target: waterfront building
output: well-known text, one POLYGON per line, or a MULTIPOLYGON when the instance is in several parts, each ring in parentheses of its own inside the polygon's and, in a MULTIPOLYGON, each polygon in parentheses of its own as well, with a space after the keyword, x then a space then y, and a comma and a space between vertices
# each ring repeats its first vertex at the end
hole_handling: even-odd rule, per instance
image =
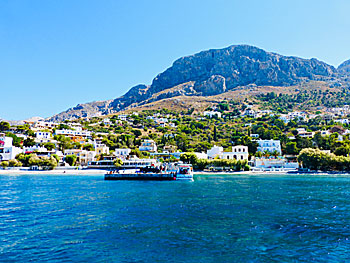
POLYGON ((207 150, 207 153, 208 159, 213 159, 217 157, 219 157, 220 158, 223 152, 223 147, 214 145, 210 150, 207 150))
MULTIPOLYGON (((140 159, 136 157, 132 157, 132 158, 125 160, 123 160, 123 164, 118 168, 121 169, 134 169, 149 166, 155 165, 159 162, 155 159, 140 159)), ((88 164, 88 168, 95 169, 115 169, 114 160, 117 158, 114 156, 107 156, 102 159, 104 160, 97 161, 93 161, 88 164)))
POLYGON ((66 149, 68 150, 64 150, 64 156, 71 155, 75 155, 77 156, 77 160, 80 164, 81 165, 88 165, 89 162, 95 161, 96 153, 95 151, 90 151, 78 149, 66 149))
POLYGON ((248 160, 249 153, 248 151, 248 147, 246 146, 239 145, 237 146, 233 146, 232 148, 232 152, 223 152, 221 158, 221 159, 240 160, 248 160))
POLYGON ((253 170, 273 171, 274 170, 294 170, 299 168, 299 166, 298 162, 292 162, 282 157, 272 158, 274 157, 268 158, 263 158, 265 157, 261 158, 256 158, 255 157, 253 170))
POLYGON ((208 155, 207 154, 203 152, 199 153, 200 152, 194 152, 194 153, 198 159, 208 159, 208 155))
POLYGON ((259 146, 258 145, 257 150, 260 152, 264 152, 266 151, 271 153, 275 151, 276 151, 281 154, 282 153, 281 149, 281 145, 279 140, 259 140, 255 141, 257 142, 259 146))
POLYGON ((15 158, 17 154, 22 153, 22 149, 17 147, 13 146, 13 138, 11 137, 6 137, 5 134, 1 133, 0 134, 0 161, 10 160, 15 158))

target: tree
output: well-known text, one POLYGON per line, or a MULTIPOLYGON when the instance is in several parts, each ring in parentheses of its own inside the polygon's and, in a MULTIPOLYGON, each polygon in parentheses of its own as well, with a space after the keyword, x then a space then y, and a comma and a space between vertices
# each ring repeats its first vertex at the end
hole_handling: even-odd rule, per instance
POLYGON ((56 145, 55 144, 51 142, 46 142, 48 143, 44 143, 44 147, 49 151, 53 151, 51 150, 55 149, 56 145))
POLYGON ((65 124, 62 124, 62 123, 58 125, 57 129, 61 130, 66 129, 70 129, 71 131, 71 127, 65 124))
POLYGON ((214 126, 214 135, 212 136, 214 136, 213 140, 216 141, 218 140, 217 135, 217 128, 218 127, 214 126))
POLYGON ((16 160, 17 160, 23 164, 23 166, 28 167, 29 165, 29 161, 30 157, 34 154, 27 154, 21 153, 16 156, 16 160))
POLYGON ((29 159, 28 162, 28 166, 39 166, 41 165, 41 161, 39 157, 36 154, 32 154, 29 159))
POLYGON ((338 156, 348 156, 350 152, 350 150, 349 146, 345 146, 343 145, 335 149, 334 154, 338 156))
POLYGON ((10 129, 10 124, 8 122, 2 121, 0 123, 0 131, 6 131, 10 129))
POLYGON ((15 159, 11 160, 8 161, 10 167, 21 167, 22 165, 23 164, 19 161, 15 159))
POLYGON ((288 154, 293 155, 298 154, 299 150, 298 150, 296 142, 288 142, 286 145, 285 153, 288 154))
POLYGON ((2 161, 0 164, 0 166, 4 168, 4 169, 9 166, 9 162, 7 161, 2 161))
POLYGON ((118 158, 113 161, 115 162, 113 162, 116 168, 120 167, 123 163, 121 159, 118 158))
POLYGON ((139 130, 137 129, 133 129, 135 130, 132 130, 133 134, 137 137, 141 136, 142 134, 143 133, 139 130))
POLYGON ((59 148, 62 152, 63 151, 66 149, 73 149, 74 145, 73 147, 73 143, 71 139, 72 138, 67 137, 63 135, 55 135, 54 138, 56 140, 59 142, 59 148))
POLYGON ((184 162, 185 163, 189 163, 193 165, 194 165, 198 162, 198 158, 197 158, 196 154, 192 153, 182 153, 180 156, 180 160, 184 162))
POLYGON ((55 158, 57 162, 57 165, 59 163, 60 159, 60 157, 56 154, 52 154, 51 156, 55 158))
POLYGON ((35 145, 36 144, 33 138, 28 137, 25 141, 24 139, 23 146, 27 147, 31 147, 35 145))
POLYGON ((91 144, 87 144, 83 146, 83 150, 92 151, 94 151, 94 146, 91 144))
POLYGON ((275 150, 270 154, 275 157, 276 157, 280 155, 280 153, 276 150, 275 150))
POLYGON ((70 166, 74 166, 76 162, 77 158, 77 156, 75 155, 67 155, 65 158, 65 162, 67 162, 70 166))
POLYGON ((53 156, 49 157, 48 157, 45 156, 40 159, 40 163, 39 165, 44 168, 47 169, 51 170, 55 168, 57 166, 57 162, 55 158, 53 156))

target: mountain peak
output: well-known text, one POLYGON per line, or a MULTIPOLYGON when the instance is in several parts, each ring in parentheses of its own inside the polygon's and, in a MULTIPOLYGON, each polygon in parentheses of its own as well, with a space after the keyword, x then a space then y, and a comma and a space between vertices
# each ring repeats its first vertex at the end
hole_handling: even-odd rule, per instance
MULTIPOLYGON (((132 105, 135 106, 167 98, 178 96, 211 96, 232 90, 237 87, 250 85, 283 87, 295 85, 305 82, 312 81, 327 81, 336 78, 338 73, 334 67, 316 59, 305 59, 297 57, 285 56, 276 53, 268 52, 258 47, 247 45, 232 45, 228 47, 220 49, 211 49, 177 59, 169 68, 155 77, 150 86, 141 84, 132 88, 124 95, 114 100, 110 103, 106 103, 93 108, 98 111, 110 112, 123 110, 132 105)), ((87 109, 78 111, 73 108, 65 112, 64 117, 71 115, 76 117, 84 113, 86 115, 87 109)), ((92 108, 89 104, 87 108, 92 108)))

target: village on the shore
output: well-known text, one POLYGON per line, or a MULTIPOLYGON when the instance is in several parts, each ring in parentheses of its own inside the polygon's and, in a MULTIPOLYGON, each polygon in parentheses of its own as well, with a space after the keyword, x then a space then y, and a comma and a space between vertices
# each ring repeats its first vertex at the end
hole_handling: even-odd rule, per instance
POLYGON ((190 109, 186 112, 177 112, 164 109, 132 112, 105 116, 93 116, 56 122, 46 120, 26 121, 20 125, 11 125, 4 121, 0 122, 0 164, 3 169, 11 170, 28 169, 32 170, 53 169, 113 169, 117 166, 124 168, 140 167, 158 162, 170 162, 181 161, 191 163, 196 170, 221 171, 295 171, 301 168, 332 170, 347 170, 346 166, 338 167, 336 162, 345 161, 350 152, 349 127, 350 106, 329 108, 325 111, 314 113, 299 111, 292 111, 284 114, 267 110, 254 109, 253 105, 239 104, 232 102, 223 102, 200 112, 190 109), (333 163, 325 165, 312 163, 311 157, 316 154, 322 155, 325 162, 332 159, 333 163), (334 161, 338 157, 343 159, 334 161))

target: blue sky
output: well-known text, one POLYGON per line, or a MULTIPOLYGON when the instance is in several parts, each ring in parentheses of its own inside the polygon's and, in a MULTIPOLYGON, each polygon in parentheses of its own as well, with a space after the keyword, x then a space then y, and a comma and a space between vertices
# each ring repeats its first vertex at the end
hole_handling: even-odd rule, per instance
POLYGON ((177 58, 211 48, 220 48, 235 44, 248 44, 285 55, 290 55, 308 58, 314 57, 336 66, 345 60, 350 59, 350 15, 350 0, 309 0, 305 1, 257 0, 212 0, 140 1, 97 0, 0 0, 0 118, 9 119, 24 119, 33 116, 47 117, 80 103, 101 100, 112 99, 122 95, 131 87, 139 83, 150 84, 153 78, 172 64, 177 58))

